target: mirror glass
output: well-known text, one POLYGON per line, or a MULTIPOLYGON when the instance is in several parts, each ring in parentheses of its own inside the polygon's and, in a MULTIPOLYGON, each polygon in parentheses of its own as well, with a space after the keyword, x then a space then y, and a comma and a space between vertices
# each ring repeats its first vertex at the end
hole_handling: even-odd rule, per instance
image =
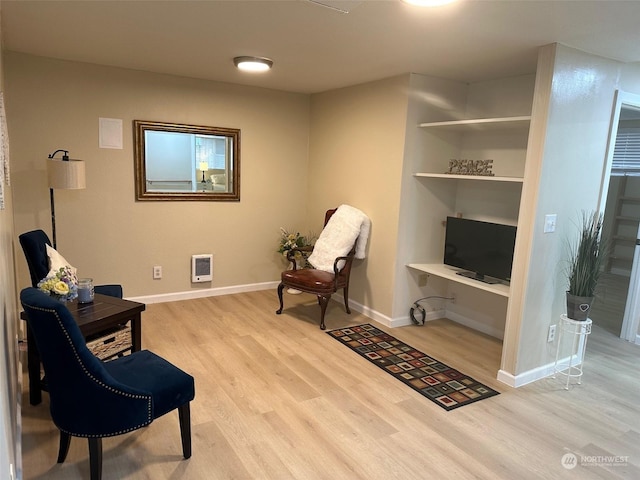
POLYGON ((240 129, 174 124, 134 120, 135 151, 136 200, 151 200, 240 201, 240 129))

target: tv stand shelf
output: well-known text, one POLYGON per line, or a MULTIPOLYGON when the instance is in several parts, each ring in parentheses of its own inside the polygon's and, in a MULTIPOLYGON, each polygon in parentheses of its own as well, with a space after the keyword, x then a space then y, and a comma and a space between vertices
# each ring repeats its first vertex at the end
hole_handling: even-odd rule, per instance
POLYGON ((413 263, 406 266, 427 273, 431 274, 459 283, 463 284, 501 296, 509 297, 510 293, 510 288, 508 285, 500 284, 488 284, 481 281, 465 277, 457 274, 457 272, 462 270, 447 266, 443 264, 421 264, 413 263))

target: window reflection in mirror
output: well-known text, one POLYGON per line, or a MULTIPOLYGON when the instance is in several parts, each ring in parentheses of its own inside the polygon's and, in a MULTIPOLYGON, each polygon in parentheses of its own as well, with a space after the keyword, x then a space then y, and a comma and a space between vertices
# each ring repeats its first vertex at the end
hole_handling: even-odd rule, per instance
POLYGON ((134 124, 136 180, 136 200, 194 200, 239 201, 240 129, 173 124, 135 120, 134 124))

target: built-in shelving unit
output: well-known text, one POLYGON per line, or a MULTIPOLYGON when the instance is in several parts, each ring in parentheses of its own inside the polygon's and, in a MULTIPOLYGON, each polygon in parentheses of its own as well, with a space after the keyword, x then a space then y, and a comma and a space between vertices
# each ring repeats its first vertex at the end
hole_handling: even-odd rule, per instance
POLYGON ((524 155, 526 144, 515 146, 511 144, 503 150, 505 139, 508 143, 516 136, 520 138, 526 138, 531 118, 530 116, 514 116, 507 117, 483 118, 421 123, 418 126, 425 131, 438 132, 453 132, 456 136, 448 137, 451 147, 450 153, 457 152, 458 158, 493 158, 496 176, 465 175, 456 175, 445 173, 447 158, 435 156, 425 160, 424 170, 413 174, 417 177, 482 181, 523 183, 524 155), (492 145, 498 149, 491 150, 492 145))
POLYGON ((531 116, 515 116, 511 117, 485 118, 435 122, 420 123, 418 127, 425 128, 436 128, 461 131, 478 130, 496 130, 517 128, 516 129, 526 128, 530 125, 531 116))
POLYGON ((487 176, 475 175, 442 174, 430 173, 416 173, 413 175, 417 177, 432 178, 445 178, 457 180, 473 180, 482 181, 505 182, 522 183, 524 178, 518 177, 487 176))
POLYGON ((414 263, 406 265, 410 268, 426 273, 431 274, 459 283, 463 284, 501 296, 509 297, 510 293, 510 286, 503 284, 490 284, 460 275, 456 274, 462 270, 442 264, 420 264, 414 263))
MULTIPOLYGON (((519 204, 523 180, 528 133, 531 116, 511 116, 507 117, 481 118, 421 123, 417 125, 427 136, 423 138, 438 147, 427 149, 428 153, 421 162, 421 171, 414 173, 415 178, 424 180, 426 189, 437 193, 443 199, 442 191, 448 190, 449 214, 460 212, 469 217, 491 218, 511 224, 517 221, 517 209, 509 211, 502 206, 519 204), (451 157, 460 158, 494 159, 495 176, 465 175, 443 173, 446 169, 446 163, 451 157), (499 183, 503 183, 503 187, 497 188, 499 183), (451 184, 443 183, 454 180, 451 184)), ((497 295, 508 298, 510 294, 510 286, 505 284, 491 284, 456 274, 461 270, 439 263, 412 263, 407 266, 420 272, 427 273, 497 295)), ((430 260, 441 258, 440 247, 430 249, 428 256, 430 260)), ((434 223, 433 228, 440 227, 434 223)))

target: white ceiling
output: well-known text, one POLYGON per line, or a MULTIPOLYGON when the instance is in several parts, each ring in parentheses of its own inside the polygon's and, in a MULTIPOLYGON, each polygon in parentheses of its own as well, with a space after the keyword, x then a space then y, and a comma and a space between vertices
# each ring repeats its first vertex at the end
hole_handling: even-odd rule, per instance
POLYGON ((233 0, 109 1, 103 0, 59 1, 1 0, 1 9, 4 49, 38 55, 304 93, 314 93, 411 72, 470 82, 535 72, 537 46, 557 42, 592 53, 627 62, 640 62, 640 1, 560 1, 516 0, 504 1, 460 0, 457 4, 428 9, 409 6, 397 0, 318 0, 351 10, 344 13, 303 0, 233 0), (252 75, 236 71, 231 58, 240 55, 265 56, 274 60, 274 68, 266 74, 252 75))

